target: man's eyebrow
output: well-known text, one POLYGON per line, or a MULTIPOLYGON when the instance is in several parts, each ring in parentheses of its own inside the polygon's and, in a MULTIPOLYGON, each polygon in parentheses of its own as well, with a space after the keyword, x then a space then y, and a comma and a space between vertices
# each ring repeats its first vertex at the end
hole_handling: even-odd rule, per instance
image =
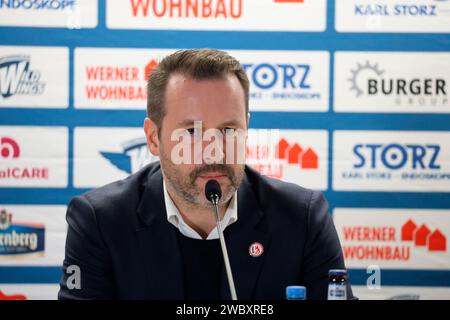
POLYGON ((177 126, 193 126, 195 121, 199 121, 201 120, 188 119, 184 119, 184 120, 178 123, 177 126))
POLYGON ((237 127, 241 125, 242 124, 238 121, 233 119, 234 120, 229 120, 222 123, 221 126, 224 127, 231 126, 235 126, 237 127))

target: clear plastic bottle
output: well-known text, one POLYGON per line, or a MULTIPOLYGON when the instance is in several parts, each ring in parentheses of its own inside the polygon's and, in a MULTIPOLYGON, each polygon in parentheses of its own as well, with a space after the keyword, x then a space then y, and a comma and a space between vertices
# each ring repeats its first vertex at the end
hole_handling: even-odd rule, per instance
POLYGON ((329 277, 328 292, 328 300, 347 300, 347 271, 344 269, 333 269, 329 270, 329 274, 328 279, 329 277))
POLYGON ((287 286, 286 289, 286 299, 289 300, 306 300, 306 287, 302 286, 287 286))

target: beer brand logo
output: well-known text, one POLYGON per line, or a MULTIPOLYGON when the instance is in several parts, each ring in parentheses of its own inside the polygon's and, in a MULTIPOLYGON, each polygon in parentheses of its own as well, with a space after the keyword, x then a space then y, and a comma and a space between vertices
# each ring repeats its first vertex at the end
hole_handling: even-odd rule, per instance
POLYGON ((45 250, 45 225, 27 222, 15 223, 12 219, 12 214, 3 209, 0 212, 0 258, 13 258, 17 256, 33 254, 43 254, 45 250))

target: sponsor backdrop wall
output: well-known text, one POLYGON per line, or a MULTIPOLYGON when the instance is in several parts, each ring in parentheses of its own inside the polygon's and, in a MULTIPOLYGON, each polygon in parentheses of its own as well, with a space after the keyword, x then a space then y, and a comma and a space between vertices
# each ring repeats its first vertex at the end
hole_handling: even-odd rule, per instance
POLYGON ((145 78, 163 56, 182 48, 212 47, 227 50, 241 61, 251 81, 251 129, 247 153, 248 163, 264 174, 323 191, 329 202, 356 294, 363 298, 386 298, 401 294, 430 298, 450 298, 450 0, 49 0, 1 0, 0 8, 0 299, 11 297, 34 299, 56 297, 64 252, 66 226, 64 218, 67 204, 73 196, 115 180, 124 178, 155 158, 147 152, 142 127, 146 104, 145 78), (368 279, 375 289, 366 288, 366 281, 377 268, 381 268, 381 275, 368 279))

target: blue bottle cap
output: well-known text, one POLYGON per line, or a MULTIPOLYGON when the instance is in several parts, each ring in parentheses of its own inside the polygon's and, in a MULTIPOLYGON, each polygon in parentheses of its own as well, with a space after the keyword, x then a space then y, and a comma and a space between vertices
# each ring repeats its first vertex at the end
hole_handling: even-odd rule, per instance
POLYGON ((328 273, 330 277, 331 276, 343 276, 347 275, 347 270, 343 269, 330 269, 328 273))
POLYGON ((302 286, 287 286, 286 289, 286 298, 289 299, 306 299, 306 287, 302 286))

